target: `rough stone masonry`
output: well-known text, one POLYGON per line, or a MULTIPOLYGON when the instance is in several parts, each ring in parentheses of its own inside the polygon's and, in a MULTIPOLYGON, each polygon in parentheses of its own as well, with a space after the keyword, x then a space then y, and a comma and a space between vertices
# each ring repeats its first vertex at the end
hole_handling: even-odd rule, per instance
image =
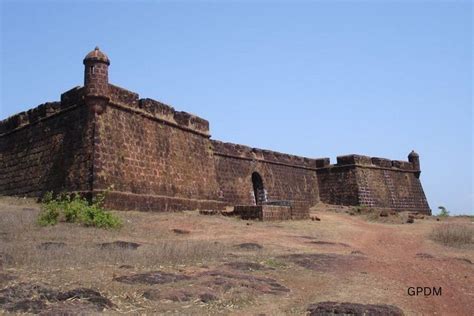
POLYGON ((414 211, 431 214, 420 180, 420 163, 418 154, 412 151, 405 162, 358 155, 338 156, 336 164, 330 164, 329 158, 313 159, 212 140, 209 133, 209 122, 197 116, 177 110, 156 100, 139 98, 138 94, 108 83, 109 58, 96 47, 84 59, 84 86, 74 88, 63 93, 59 102, 50 102, 0 121, 0 195, 41 197, 46 191, 63 192, 75 192, 91 196, 112 187, 106 198, 106 206, 118 210, 164 211, 202 209, 219 209, 234 205, 270 205, 272 219, 278 219, 277 209, 285 210, 281 218, 307 218, 310 207, 321 201, 329 204, 369 206, 399 211, 414 211))

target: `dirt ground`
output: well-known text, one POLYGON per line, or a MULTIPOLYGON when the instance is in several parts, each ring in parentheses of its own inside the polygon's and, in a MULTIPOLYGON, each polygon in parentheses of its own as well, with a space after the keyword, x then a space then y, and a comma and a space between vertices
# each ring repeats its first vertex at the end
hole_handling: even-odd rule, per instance
POLYGON ((91 314, 100 313, 115 314, 122 313, 196 315, 230 314, 235 315, 307 315, 325 315, 321 308, 333 308, 333 304, 346 303, 345 308, 372 308, 374 314, 405 314, 474 315, 474 247, 454 248, 435 243, 427 237, 434 227, 448 221, 474 225, 473 217, 451 218, 438 221, 431 217, 416 219, 414 224, 390 224, 367 221, 364 217, 345 213, 343 208, 319 206, 311 212, 322 220, 271 222, 246 221, 233 217, 200 215, 197 211, 166 213, 116 212, 124 221, 124 227, 119 230, 104 230, 63 223, 53 227, 40 227, 34 224, 40 207, 31 201, 3 197, 0 201, 0 313, 38 313, 46 315, 74 313, 91 314), (409 296, 408 287, 442 287, 441 296, 409 296))

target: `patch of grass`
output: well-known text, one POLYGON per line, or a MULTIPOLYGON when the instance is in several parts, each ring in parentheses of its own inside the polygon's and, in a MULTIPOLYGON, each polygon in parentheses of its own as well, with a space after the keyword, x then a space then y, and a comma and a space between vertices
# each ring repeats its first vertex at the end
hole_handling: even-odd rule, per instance
POLYGON ((387 224, 401 224, 407 220, 405 219, 409 216, 405 213, 401 213, 399 212, 393 213, 388 210, 387 210, 366 209, 366 212, 361 214, 363 214, 365 219, 370 222, 375 222, 387 224), (386 214, 385 216, 381 216, 381 212, 386 214))
POLYGON ((436 227, 431 231, 430 238, 435 241, 443 244, 449 246, 462 246, 472 244, 474 244, 474 227, 471 227, 467 224, 446 223, 436 227))
POLYGON ((41 209, 38 219, 38 224, 41 226, 55 225, 61 221, 72 223, 79 223, 85 226, 91 226, 101 228, 117 228, 122 226, 122 221, 116 216, 108 212, 103 208, 104 194, 100 194, 90 203, 84 198, 77 194, 73 195, 67 194, 60 195, 54 199, 52 192, 48 192, 43 198, 41 209))
MULTIPOLYGON (((103 229, 95 227, 86 227, 82 225, 60 225, 42 227, 37 224, 40 211, 35 203, 34 208, 10 207, 0 203, 0 264, 4 267, 11 267, 37 270, 58 269, 69 270, 70 268, 97 271, 98 267, 105 267, 125 265, 149 269, 159 269, 163 265, 169 266, 195 264, 208 264, 214 260, 219 259, 230 249, 228 245, 208 238, 195 240, 184 237, 177 238, 175 234, 163 225, 163 217, 173 217, 183 218, 182 214, 171 213, 165 214, 130 212, 110 212, 121 217, 122 221, 128 223, 120 229, 103 229), (118 247, 104 248, 100 244, 120 240, 141 243, 140 248, 134 249, 118 247), (52 247, 45 249, 40 245, 45 242, 65 243, 64 247, 52 247), (159 228, 155 227, 162 224, 159 228)), ((65 220, 64 214, 60 213, 59 223, 65 220)))
MULTIPOLYGON (((57 269, 81 268, 90 269, 112 265, 117 267, 121 265, 130 265, 134 267, 145 267, 149 269, 156 269, 163 265, 184 265, 205 262, 221 257, 223 252, 227 250, 225 246, 208 241, 169 240, 142 245, 137 250, 116 247, 107 249, 102 248, 96 243, 85 240, 79 245, 68 241, 64 247, 46 249, 40 248, 37 243, 18 242, 0 243, 0 254, 6 254, 10 258, 10 262, 4 262, 4 267, 28 267, 36 269, 44 269, 53 267, 57 269)), ((78 227, 73 231, 87 234, 85 227, 78 227)), ((93 230, 93 235, 98 237, 93 230)))
POLYGON ((286 263, 283 262, 275 259, 276 258, 267 258, 263 263, 268 266, 274 268, 278 269, 279 268, 285 268, 287 267, 286 263))

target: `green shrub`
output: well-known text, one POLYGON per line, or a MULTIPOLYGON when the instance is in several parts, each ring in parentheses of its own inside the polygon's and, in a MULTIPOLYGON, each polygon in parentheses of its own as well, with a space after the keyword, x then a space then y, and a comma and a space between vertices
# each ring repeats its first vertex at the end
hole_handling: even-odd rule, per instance
POLYGON ((38 220, 38 223, 42 226, 54 225, 58 223, 60 212, 60 206, 58 201, 54 200, 51 192, 47 192, 43 198, 41 209, 38 220))
POLYGON ((105 211, 100 207, 93 205, 91 207, 83 209, 78 213, 79 222, 83 223, 86 226, 93 226, 101 228, 113 228, 120 227, 122 223, 119 218, 110 213, 105 211))
POLYGON ((122 221, 116 216, 108 212, 104 209, 103 204, 105 198, 105 194, 100 194, 95 197, 91 203, 77 194, 73 195, 67 194, 60 194, 57 198, 53 198, 52 192, 48 192, 43 198, 38 222, 41 226, 54 225, 61 221, 72 223, 79 223, 85 226, 92 226, 102 228, 117 228, 122 225, 122 221))

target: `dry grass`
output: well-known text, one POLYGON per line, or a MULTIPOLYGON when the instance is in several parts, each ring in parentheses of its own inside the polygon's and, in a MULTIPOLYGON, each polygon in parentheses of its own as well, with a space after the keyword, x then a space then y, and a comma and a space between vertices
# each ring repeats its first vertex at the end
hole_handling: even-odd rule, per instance
POLYGON ((351 212, 357 215, 361 215, 366 220, 370 222, 382 223, 387 224, 401 224, 405 223, 408 217, 407 212, 392 212, 391 210, 383 209, 378 209, 366 207, 354 207, 351 212), (381 216, 384 212, 386 216, 381 216))
POLYGON ((445 223, 433 228, 430 234, 430 238, 435 241, 443 244, 448 246, 452 246, 456 247, 474 244, 474 227, 469 226, 469 224, 445 223))
MULTIPOLYGON (((333 301, 377 304, 382 302, 398 306, 408 314, 467 314, 474 306, 466 293, 472 293, 474 288, 470 279, 465 277, 473 271, 470 261, 474 261, 474 247, 447 248, 424 240, 433 227, 443 225, 433 220, 417 221, 416 225, 385 225, 369 222, 362 216, 350 216, 345 212, 354 210, 347 207, 321 205, 313 211, 322 221, 294 221, 272 222, 247 221, 223 216, 204 216, 195 211, 170 213, 113 212, 125 222, 121 229, 107 230, 61 222, 57 226, 40 227, 35 223, 40 207, 33 201, 0 197, 0 289, 11 289, 18 285, 31 288, 39 286, 62 293, 79 288, 96 290, 115 304, 114 308, 108 309, 104 313, 115 315, 119 313, 183 315, 304 315, 308 305, 322 301, 333 301), (410 284, 421 284, 434 279, 435 285, 449 288, 452 294, 440 300, 406 300, 406 284, 404 280, 410 280, 410 284), (117 278, 134 276, 153 272, 169 273, 190 278, 182 281, 159 284, 137 283, 132 284, 120 282, 117 278), (327 260, 309 261, 325 265, 317 270, 305 268, 287 259, 296 254, 311 258, 357 258, 359 262, 335 269, 334 262, 327 260), (146 298, 145 293, 152 290, 164 297, 186 292, 193 293, 192 298, 186 301, 146 298), (136 250, 117 247, 105 248, 99 244, 122 241, 140 244, 136 250), (235 268, 235 263, 261 264, 265 269, 246 270, 235 268), (199 299, 199 294, 207 292, 216 295, 216 300, 204 302, 199 299), (268 293, 278 283, 291 291, 287 292, 268 293), (416 257, 416 253, 429 253, 434 257, 430 259, 416 257), (241 244, 257 244, 261 247, 247 248, 241 244), (42 247, 45 242, 52 247, 42 247), (260 281, 268 278, 276 281, 260 281)), ((453 219, 448 221, 473 226, 470 219, 453 219)), ((25 305, 37 300, 37 296, 26 296, 25 305)), ((58 303, 46 301, 46 308, 61 307, 58 303)), ((75 303, 88 303, 87 299, 77 299, 75 303)), ((73 305, 71 314, 80 312, 73 305)), ((0 309, 0 314, 5 313, 4 304, 0 309)), ((0 292, 0 301, 7 296, 0 292)))
POLYGON ((61 248, 54 249, 42 249, 33 244, 0 244, 0 253, 6 254, 9 258, 5 263, 6 267, 10 266, 14 267, 27 266, 37 268, 44 268, 53 267, 57 268, 76 267, 95 267, 103 265, 130 265, 138 267, 156 267, 162 265, 172 265, 188 263, 199 262, 220 256, 223 250, 223 247, 212 242, 198 242, 190 241, 171 240, 151 245, 143 245, 137 250, 115 247, 111 249, 102 249, 96 245, 67 245, 61 248))
POLYGON ((389 211, 387 216, 380 216, 381 211, 375 210, 371 211, 373 212, 367 212, 365 215, 365 219, 370 222, 374 222, 388 224, 401 224, 405 222, 407 217, 405 214, 398 213, 398 212, 394 214, 390 214, 389 211))
POLYGON ((182 239, 159 232, 150 236, 143 242, 144 236, 138 236, 129 240, 127 232, 131 227, 122 231, 80 227, 79 225, 62 223, 54 227, 39 227, 36 222, 39 211, 37 208, 23 208, 22 211, 14 210, 3 211, 0 226, 0 254, 9 260, 3 260, 3 267, 13 267, 26 266, 38 268, 53 267, 57 268, 74 267, 89 267, 104 265, 125 265, 154 267, 165 264, 170 265, 204 261, 221 256, 225 249, 223 244, 210 240, 196 240, 182 239), (137 250, 118 247, 113 247, 106 249, 100 247, 101 243, 114 241, 123 240, 136 242, 141 245, 137 250), (55 242, 64 243, 64 247, 53 247, 46 249, 40 247, 41 242, 55 242))

